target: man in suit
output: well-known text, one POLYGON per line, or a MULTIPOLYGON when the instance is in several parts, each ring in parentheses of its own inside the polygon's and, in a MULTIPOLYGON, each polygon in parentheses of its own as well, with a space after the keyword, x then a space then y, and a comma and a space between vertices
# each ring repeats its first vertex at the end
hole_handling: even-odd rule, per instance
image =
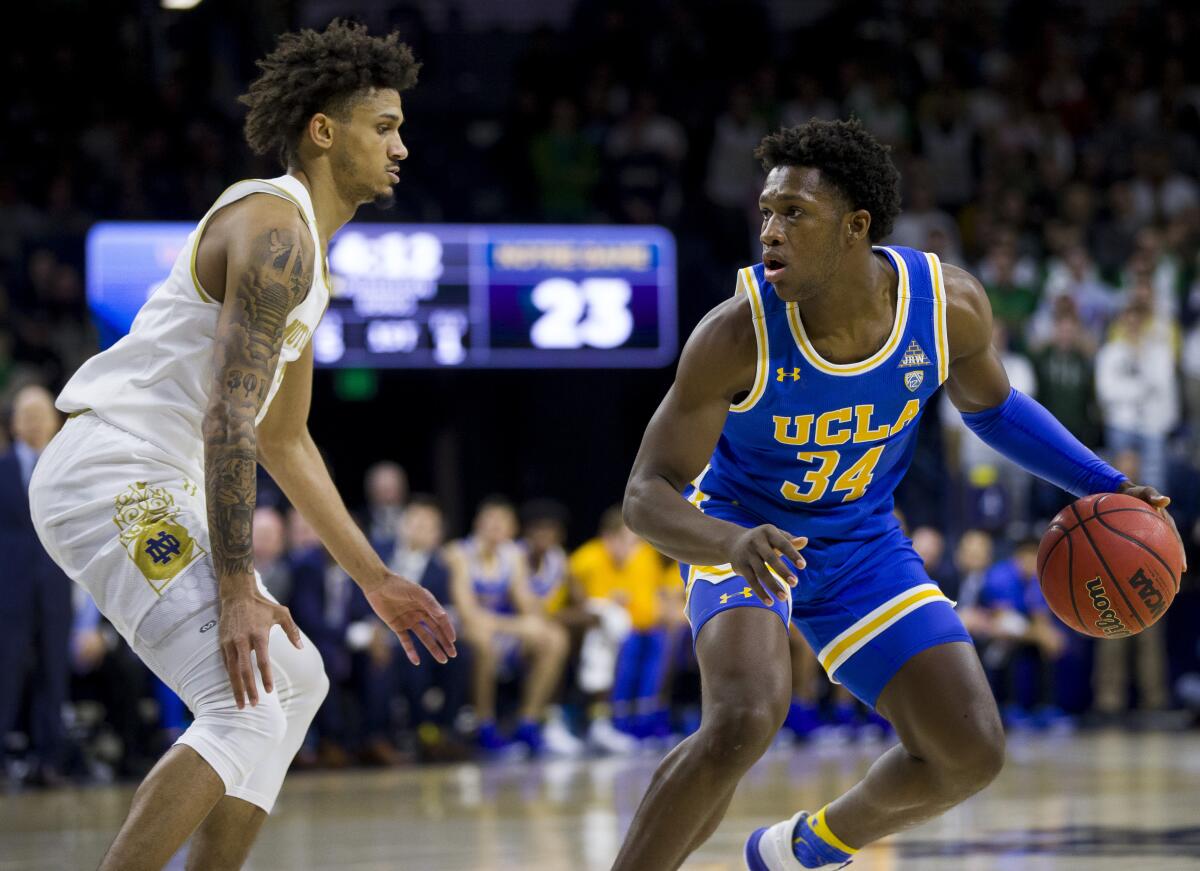
POLYGON ((0 740, 18 725, 26 676, 31 682, 29 718, 30 764, 27 782, 33 785, 52 785, 59 781, 65 742, 62 709, 67 700, 70 674, 69 645, 72 614, 71 583, 42 548, 31 520, 27 487, 38 457, 62 424, 50 393, 41 386, 27 386, 16 392, 12 409, 12 448, 0 457, 0 554, 5 567, 0 573, 0 740))
MULTIPOLYGON (((409 713, 407 727, 419 730, 420 752, 432 759, 453 759, 461 753, 453 734, 455 717, 466 702, 471 664, 470 655, 461 650, 450 668, 437 672, 422 664, 412 667, 397 661, 392 670, 397 682, 396 690, 406 698, 409 713), (429 689, 439 689, 440 704, 432 711, 425 705, 429 689)), ((422 586, 441 601, 449 601, 450 572, 440 552, 444 537, 444 518, 439 504, 429 496, 416 494, 408 503, 396 524, 395 544, 390 553, 381 554, 393 572, 402 568, 422 586)), ((450 608, 452 622, 458 627, 458 615, 450 608)), ((380 650, 377 655, 381 662, 385 658, 380 650)))

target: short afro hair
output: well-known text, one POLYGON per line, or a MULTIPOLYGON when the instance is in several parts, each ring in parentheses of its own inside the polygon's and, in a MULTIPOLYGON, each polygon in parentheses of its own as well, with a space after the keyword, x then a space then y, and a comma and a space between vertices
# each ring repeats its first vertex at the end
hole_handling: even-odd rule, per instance
POLYGON ((764 137, 754 154, 768 172, 779 166, 811 167, 820 170, 822 177, 840 190, 853 209, 864 209, 871 214, 870 238, 872 242, 879 242, 888 236, 900 211, 899 173, 891 159, 889 147, 882 144, 866 130, 858 119, 828 121, 813 119, 803 124, 783 129, 764 137))
POLYGON ((371 36, 364 25, 337 19, 322 32, 306 29, 281 36, 274 50, 256 63, 261 73, 239 100, 249 108, 244 127, 247 142, 255 154, 276 153, 285 169, 294 162, 302 133, 309 119, 318 112, 344 116, 355 97, 371 89, 392 89, 403 92, 415 84, 420 66, 407 45, 398 41, 397 32, 384 37, 371 36))

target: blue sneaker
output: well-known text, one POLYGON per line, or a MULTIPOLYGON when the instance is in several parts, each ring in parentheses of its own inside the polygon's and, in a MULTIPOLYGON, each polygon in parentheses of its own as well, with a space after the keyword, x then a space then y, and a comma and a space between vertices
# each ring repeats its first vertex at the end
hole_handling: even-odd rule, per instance
MULTIPOLYGON (((817 864, 806 864, 795 856, 793 844, 796 829, 808 816, 807 811, 800 811, 791 818, 768 827, 759 828, 748 837, 744 850, 744 860, 748 871, 818 871, 830 871, 850 865, 849 860, 840 859, 836 861, 817 864)), ((812 862, 822 862, 814 854, 812 862)))
POLYGON ((530 721, 523 721, 519 725, 513 737, 514 742, 525 744, 531 756, 539 755, 543 749, 544 742, 541 728, 538 723, 530 721))
POLYGON ((508 746, 510 742, 499 731, 494 721, 485 721, 480 724, 477 738, 477 742, 480 748, 486 751, 499 751, 508 746))

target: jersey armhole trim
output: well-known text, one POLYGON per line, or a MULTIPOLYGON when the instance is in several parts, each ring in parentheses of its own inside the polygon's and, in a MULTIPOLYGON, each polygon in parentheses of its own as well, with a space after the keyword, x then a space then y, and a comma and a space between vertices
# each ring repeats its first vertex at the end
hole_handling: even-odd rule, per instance
POLYGON ((938 381, 939 385, 947 380, 949 372, 949 350, 947 320, 947 300, 941 263, 936 254, 926 252, 934 295, 933 304, 933 325, 936 349, 938 381))
POLYGON ((735 295, 744 287, 750 304, 757 346, 757 357, 755 377, 749 394, 743 401, 730 405, 729 412, 740 413, 752 410, 765 391, 769 358, 768 335, 761 293, 751 267, 747 267, 739 270, 738 285, 735 295))

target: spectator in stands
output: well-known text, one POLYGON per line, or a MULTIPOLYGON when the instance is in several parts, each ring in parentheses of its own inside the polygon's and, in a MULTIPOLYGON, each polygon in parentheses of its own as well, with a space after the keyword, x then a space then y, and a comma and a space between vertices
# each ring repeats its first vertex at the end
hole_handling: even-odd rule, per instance
POLYGON ((796 126, 814 118, 824 120, 835 120, 838 116, 838 108, 836 103, 828 97, 815 77, 806 71, 796 71, 792 83, 792 97, 782 106, 780 122, 783 127, 796 126))
POLYGON ((369 466, 364 478, 366 504, 360 522, 376 550, 392 550, 397 522, 408 498, 408 477, 403 467, 394 461, 379 461, 369 466))
MULTIPOLYGON (((414 730, 422 756, 434 760, 450 760, 463 757, 463 752, 454 735, 455 721, 465 702, 470 681, 470 651, 460 647, 459 656, 440 666, 432 658, 423 657, 419 666, 412 666, 405 658, 395 656, 396 639, 385 627, 376 626, 373 641, 376 646, 385 640, 392 653, 393 671, 397 688, 406 703, 408 714, 407 729, 414 730)), ((441 553, 444 534, 444 522, 441 508, 431 496, 419 494, 413 496, 399 519, 395 548, 391 554, 382 554, 391 570, 422 585, 449 608, 456 628, 461 626, 451 605, 450 572, 441 553)))
MULTIPOLYGON (((149 671, 107 621, 103 618, 91 597, 81 586, 75 585, 73 592, 74 618, 72 623, 70 647, 72 672, 71 695, 73 704, 90 701, 98 704, 102 711, 89 753, 111 767, 114 775, 122 779, 141 780, 149 771, 161 747, 142 718, 141 700, 150 695, 149 671)), ((76 722, 83 720, 76 709, 76 722)))
POLYGON ((986 631, 988 616, 979 606, 987 571, 992 566, 994 545, 992 537, 987 531, 980 529, 968 529, 961 535, 954 554, 954 562, 957 587, 953 594, 946 590, 948 597, 956 600, 957 607, 967 629, 974 636, 981 636, 986 631))
POLYGON ((1166 440, 1178 421, 1178 407, 1174 349, 1165 337, 1161 319, 1154 316, 1148 285, 1138 286, 1114 327, 1113 336, 1098 352, 1096 360, 1096 390, 1105 429, 1106 445, 1113 451, 1134 450, 1138 455, 1142 481, 1164 491, 1170 490, 1166 478, 1166 440))
MULTIPOLYGON (((1076 315, 1072 298, 1062 296, 1056 305, 1050 342, 1032 354, 1038 388, 1037 398, 1069 431, 1086 444, 1098 445, 1100 436, 1099 415, 1095 398, 1094 367, 1094 350, 1076 315)), ((1034 482, 1032 511, 1035 517, 1050 517, 1071 501, 1067 494, 1039 479, 1034 482)))
MULTIPOLYGON (((1027 531, 1029 502, 1032 489, 1033 476, 985 444, 967 428, 960 415, 946 396, 938 409, 952 468, 965 488, 968 523, 995 531, 1008 528, 1013 537, 1019 537, 1027 531)), ((1037 385, 1034 366, 1026 356, 1010 348, 1007 330, 1001 321, 993 321, 993 344, 1007 373, 1012 387, 1028 395, 1036 395, 1037 385)))
POLYGON ((1191 457, 1200 458, 1200 318, 1192 326, 1185 339, 1181 356, 1181 368, 1189 448, 1188 453, 1191 457))
POLYGON ((254 565, 268 591, 282 603, 287 604, 291 597, 291 578, 289 565, 286 558, 287 542, 283 517, 276 508, 259 506, 255 510, 253 516, 253 537, 254 565))
POLYGON ((0 742, 17 724, 27 680, 30 704, 26 715, 29 724, 28 785, 52 786, 60 782, 66 748, 63 709, 68 699, 70 672, 69 645, 72 616, 72 584, 44 551, 33 527, 28 501, 28 485, 35 463, 62 423, 47 389, 34 384, 17 391, 12 404, 12 448, 0 458, 0 557, 7 566, 0 589, 0 742))
POLYGON ((929 240, 935 237, 943 240, 939 254, 949 263, 962 263, 961 247, 958 229, 953 217, 937 205, 930 177, 934 172, 922 161, 912 161, 905 182, 905 208, 897 218, 889 241, 895 244, 929 251, 929 240))
POLYGON ((597 149, 579 129, 579 107, 569 98, 561 95, 552 102, 548 125, 531 141, 529 157, 538 188, 541 212, 547 220, 562 222, 583 222, 595 213, 592 195, 599 180, 600 164, 597 149))
POLYGON ((571 575, 563 546, 566 537, 565 508, 550 500, 538 500, 526 505, 523 511, 523 546, 530 562, 532 586, 547 616, 563 626, 570 638, 570 647, 578 662, 577 682, 586 699, 587 742, 593 749, 606 753, 628 753, 635 749, 637 743, 612 725, 610 698, 618 653, 632 626, 628 614, 622 605, 608 600, 587 598, 577 578, 571 575))
POLYGON ((609 133, 605 148, 606 175, 614 205, 613 213, 619 222, 639 224, 670 223, 677 217, 683 199, 679 184, 679 172, 687 151, 687 138, 681 124, 659 111, 657 97, 651 89, 644 88, 635 93, 631 110, 609 133))
POLYGON ((722 262, 743 262, 756 241, 751 234, 757 225, 756 212, 752 208, 757 196, 761 171, 752 153, 768 130, 765 124, 754 112, 751 95, 747 87, 739 85, 731 89, 726 107, 715 119, 703 191, 711 205, 712 243, 722 262))
POLYGON ((1055 318, 1058 312, 1072 311, 1079 322, 1080 331, 1077 341, 1086 342, 1092 355, 1112 318, 1119 309, 1120 298, 1116 291, 1101 280, 1099 272, 1085 247, 1077 243, 1069 246, 1060 257, 1050 263, 1041 299, 1028 327, 1031 343, 1037 348, 1053 341, 1055 318))
POLYGON ((664 588, 662 558, 624 525, 618 505, 605 510, 601 518, 597 537, 585 543, 570 556, 570 571, 589 600, 611 600, 623 605, 628 612, 632 629, 618 653, 612 696, 614 725, 638 738, 665 733, 668 722, 661 703, 661 691, 666 670, 667 632, 666 599, 679 590, 676 584, 664 588))
POLYGON ((948 586, 953 587, 953 564, 947 565, 945 536, 937 529, 930 526, 920 526, 912 531, 911 540, 915 551, 922 559, 925 570, 931 579, 945 590, 948 586))
POLYGON ((581 748, 578 740, 554 720, 543 724, 547 706, 557 689, 568 650, 567 632, 545 616, 530 586, 528 566, 521 548, 516 544, 517 520, 513 506, 503 498, 491 497, 478 508, 471 536, 447 545, 444 554, 451 573, 451 599, 462 623, 461 641, 471 648, 474 661, 473 703, 479 722, 479 743, 485 750, 499 750, 508 744, 497 726, 496 690, 498 681, 520 660, 525 667, 522 695, 514 738, 534 754, 544 749, 554 754, 576 755, 581 748))
MULTIPOLYGON (((987 570, 976 600, 969 605, 959 604, 963 618, 980 648, 981 657, 998 698, 1009 702, 1004 711, 1010 722, 1022 722, 1035 707, 1054 709, 1053 664, 1065 650, 1065 635, 1045 602, 1036 574, 1038 540, 1030 538, 1019 542, 1012 557, 996 564, 987 570)), ((965 567, 977 572, 977 553, 969 551, 961 555, 967 559, 965 567)), ((984 551, 981 544, 972 544, 972 550, 984 551)))
POLYGON ((350 658, 344 642, 346 631, 345 606, 352 583, 330 559, 315 531, 298 511, 292 507, 287 514, 289 548, 288 559, 292 590, 289 606, 295 622, 320 652, 330 681, 330 690, 311 727, 309 737, 297 760, 301 767, 313 764, 333 768, 345 767, 351 761, 346 749, 347 736, 342 688, 350 673, 350 658))
POLYGON ((1020 336, 1025 323, 1038 306, 1038 290, 1032 276, 1018 277, 1018 254, 1012 237, 1005 236, 995 242, 989 249, 986 262, 987 268, 981 272, 995 320, 1001 323, 1009 330, 1020 336))

